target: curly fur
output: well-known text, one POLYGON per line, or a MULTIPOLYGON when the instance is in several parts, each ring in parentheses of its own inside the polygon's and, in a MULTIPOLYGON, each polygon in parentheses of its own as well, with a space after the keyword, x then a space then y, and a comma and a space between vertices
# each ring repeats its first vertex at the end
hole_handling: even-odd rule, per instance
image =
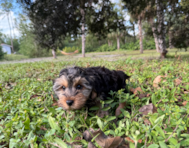
MULTIPOLYGON (((125 89, 126 85, 126 80, 130 77, 127 75, 122 71, 110 70, 104 67, 91 67, 87 68, 75 67, 69 67, 71 68, 66 68, 61 70, 59 76, 59 78, 55 79, 53 87, 54 93, 58 96, 59 100, 59 104, 63 109, 68 110, 80 109, 84 106, 90 107, 95 105, 99 100, 99 99, 103 100, 107 100, 106 99, 109 95, 110 90, 115 91, 117 91, 121 89, 125 89), (69 100, 73 100, 73 104, 69 106, 66 102, 69 100), (80 85, 82 89, 77 89, 78 85, 80 85), (62 88, 64 87, 65 89, 62 88)), ((127 92, 127 90, 124 91, 127 92)))

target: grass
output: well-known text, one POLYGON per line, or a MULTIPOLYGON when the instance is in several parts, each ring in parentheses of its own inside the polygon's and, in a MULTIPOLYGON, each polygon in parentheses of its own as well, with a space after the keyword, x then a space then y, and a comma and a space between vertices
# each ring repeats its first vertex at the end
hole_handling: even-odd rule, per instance
POLYGON ((13 54, 9 54, 11 55, 6 54, 4 57, 3 61, 13 61, 22 60, 30 58, 28 57, 23 55, 13 54))
MULTIPOLYGON (((0 147, 23 148, 28 147, 39 148, 50 147, 55 148, 57 145, 66 147, 70 144, 79 145, 83 147, 87 147, 88 143, 83 137, 83 132, 91 127, 95 130, 100 128, 105 134, 111 137, 122 136, 129 147, 146 147, 153 148, 158 147, 183 148, 189 146, 189 121, 188 117, 189 111, 189 83, 189 65, 188 60, 183 59, 183 55, 187 58, 185 51, 180 60, 174 57, 174 52, 170 52, 169 59, 165 60, 147 60, 139 59, 147 56, 143 53, 142 57, 136 54, 135 60, 127 57, 126 51, 118 51, 109 53, 99 53, 100 55, 121 54, 126 54, 121 57, 110 57, 92 58, 97 54, 93 53, 87 54, 88 58, 82 59, 77 56, 79 55, 63 58, 59 61, 27 63, 8 64, 0 65, 0 147), (129 75, 131 75, 131 79, 128 83, 128 88, 133 88, 140 87, 145 95, 142 98, 138 95, 124 94, 121 90, 117 92, 112 92, 112 98, 108 101, 113 101, 108 108, 111 115, 101 118, 92 113, 88 114, 86 109, 73 112, 67 112, 55 106, 56 98, 52 90, 52 80, 58 77, 59 71, 63 68, 70 65, 85 66, 105 66, 110 69, 118 70, 122 70, 129 75), (139 108, 152 102, 158 110, 145 116, 140 115, 139 108), (115 111, 121 101, 126 101, 131 107, 122 109, 122 114, 117 117, 115 111), (160 83, 158 88, 153 87, 153 80, 159 75, 166 76, 165 80, 160 83), (182 80, 179 85, 175 84, 176 79, 182 80), (181 104, 185 101, 185 105, 181 104), (150 123, 146 123, 147 119, 150 123), (133 140, 125 140, 129 138, 133 140), (115 97, 119 99, 114 100, 115 97)), ((149 52, 148 57, 152 54, 149 52)))
MULTIPOLYGON (((86 57, 89 59, 96 59, 101 58, 99 59, 104 59, 112 61, 112 60, 125 59, 131 57, 133 58, 131 59, 152 59, 157 58, 160 56, 159 53, 156 52, 156 50, 144 50, 144 53, 142 54, 140 54, 139 50, 132 51, 128 50, 115 50, 117 51, 107 52, 94 52, 86 53, 86 57)), ((176 51, 178 56, 181 55, 183 60, 188 60, 189 52, 185 52, 184 50, 172 49, 167 49, 169 50, 168 54, 167 54, 169 59, 174 59, 175 57, 176 51)), ((27 59, 31 59, 31 60, 33 59, 23 55, 14 54, 10 54, 12 55, 5 55, 5 58, 1 61, 19 61, 27 59)), ((81 53, 79 54, 78 54, 67 56, 62 55, 58 52, 57 56, 58 60, 56 61, 69 61, 73 59, 79 59, 81 56, 82 58, 81 53)), ((45 61, 45 57, 41 57, 41 58, 41 60, 45 61)), ((35 60, 36 58, 32 58, 35 60)), ((40 59, 40 56, 39 58, 37 58, 38 59, 40 59)))

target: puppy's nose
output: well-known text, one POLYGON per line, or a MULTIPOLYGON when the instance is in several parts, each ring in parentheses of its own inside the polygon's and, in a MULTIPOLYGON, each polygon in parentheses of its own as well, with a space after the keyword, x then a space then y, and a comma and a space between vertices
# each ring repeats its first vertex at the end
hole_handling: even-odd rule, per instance
POLYGON ((70 107, 72 105, 74 101, 72 100, 67 100, 66 102, 70 107))

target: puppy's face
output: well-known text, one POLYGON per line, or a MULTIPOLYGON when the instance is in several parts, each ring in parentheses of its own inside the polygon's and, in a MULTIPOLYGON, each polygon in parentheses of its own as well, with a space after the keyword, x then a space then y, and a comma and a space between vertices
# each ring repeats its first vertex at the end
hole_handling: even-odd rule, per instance
POLYGON ((59 99, 58 104, 59 102, 59 106, 63 108, 65 110, 72 110, 81 109, 84 105, 85 107, 86 102, 89 98, 92 92, 92 87, 87 80, 86 80, 84 75, 82 74, 81 73, 80 69, 72 68, 67 68, 69 69, 64 69, 63 72, 60 73, 60 77, 55 80, 53 88, 55 92, 59 99))

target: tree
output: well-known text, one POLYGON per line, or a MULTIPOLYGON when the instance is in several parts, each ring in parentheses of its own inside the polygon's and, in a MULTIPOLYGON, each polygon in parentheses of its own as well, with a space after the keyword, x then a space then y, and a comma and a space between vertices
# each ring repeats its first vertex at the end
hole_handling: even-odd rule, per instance
POLYGON ((123 13, 117 10, 116 11, 115 9, 116 13, 115 17, 112 18, 116 25, 114 27, 114 31, 116 34, 117 44, 117 48, 119 51, 120 47, 120 38, 124 35, 126 28, 124 24, 124 20, 125 22, 124 18, 123 13))
POLYGON ((29 24, 28 21, 29 20, 26 15, 19 14, 19 20, 16 20, 16 26, 19 31, 20 35, 20 48, 19 53, 30 57, 37 57, 39 51, 38 51, 39 49, 37 45, 37 43, 35 39, 35 35, 33 33, 33 26, 31 22, 29 24))
POLYGON ((129 21, 131 25, 130 29, 133 31, 134 42, 136 42, 136 37, 135 32, 136 26, 135 28, 136 21, 130 14, 130 18, 129 21))
POLYGON ((4 54, 5 54, 2 49, 2 46, 0 46, 0 60, 4 58, 4 54))
POLYGON ((10 22, 10 13, 13 8, 13 6, 11 2, 12 1, 4 0, 3 1, 1 4, 1 7, 4 12, 6 13, 8 21, 10 31, 11 45, 13 54, 14 53, 14 49, 13 45, 12 34, 10 22))
MULTIPOLYGON (((189 45, 189 39, 188 41, 189 35, 189 1, 187 0, 182 0, 182 1, 178 3, 176 7, 174 9, 174 17, 172 17, 172 34, 174 34, 174 36, 172 38, 172 43, 174 47, 179 48, 184 48, 186 52, 189 45)), ((170 18, 170 15, 169 16, 170 18)))
POLYGON ((140 51, 141 55, 143 52, 143 42, 142 27, 142 21, 144 18, 142 11, 140 14, 136 12, 137 13, 129 13, 130 15, 130 22, 132 25, 134 40, 134 42, 136 42, 135 29, 135 22, 138 21, 139 36, 140 51))
POLYGON ((34 3, 30 0, 20 0, 23 4, 26 9, 27 9, 29 18, 30 18, 34 25, 34 32, 37 36, 37 40, 41 46, 45 46, 49 48, 53 48, 53 52, 56 50, 57 42, 64 37, 70 35, 68 36, 78 35, 78 34, 82 36, 82 56, 85 57, 85 39, 86 29, 100 38, 105 36, 105 33, 109 32, 109 25, 107 19, 109 15, 110 17, 111 3, 109 0, 100 1, 96 0, 83 0, 73 1, 67 0, 61 1, 47 0, 43 1, 37 0, 34 3))
POLYGON ((143 44, 142 39, 143 41, 142 37, 143 39, 142 34, 142 17, 140 14, 138 17, 138 23, 139 33, 140 47, 140 53, 143 53, 143 44))
POLYGON ((39 45, 43 48, 45 48, 48 50, 52 50, 53 57, 56 58, 56 56, 55 52, 59 44, 63 38, 64 37, 69 33, 73 35, 76 34, 77 29, 78 29, 80 21, 80 18, 77 17, 78 15, 76 11, 76 6, 74 5, 70 5, 69 0, 61 1, 47 0, 43 1, 37 0, 35 2, 29 1, 22 1, 29 17, 33 24, 33 34, 35 34, 35 39, 39 45))
POLYGON ((125 8, 126 7, 128 9, 130 13, 135 14, 143 14, 145 18, 151 18, 151 23, 153 23, 153 27, 155 27, 152 29, 155 34, 153 35, 157 38, 156 42, 158 43, 158 48, 160 53, 160 57, 163 58, 165 57, 167 53, 165 39, 166 33, 164 21, 164 11, 168 2, 169 1, 157 0, 152 0, 154 1, 146 0, 141 1, 139 0, 134 1, 130 0, 123 0, 126 4, 125 8), (155 12, 155 14, 153 13, 151 12, 155 12), (156 19, 153 18, 156 17, 156 19), (155 6, 155 10, 154 8, 155 6))
MULTIPOLYGON (((119 51, 120 47, 120 43, 121 37, 125 34, 126 28, 125 24, 125 20, 122 12, 117 9, 114 9, 114 5, 110 4, 107 7, 106 5, 106 10, 107 14, 105 13, 104 19, 101 22, 100 20, 101 25, 98 25, 102 27, 101 32, 103 32, 104 37, 108 37, 108 44, 109 46, 112 45, 112 41, 111 43, 110 39, 116 39, 117 43, 117 48, 119 51), (111 16, 112 17, 107 17, 107 16, 111 16), (109 33, 110 32, 112 33, 109 33)), ((91 28, 91 29, 95 27, 96 23, 95 22, 91 28)), ((95 29, 99 30, 98 28, 95 29)), ((100 34, 101 36, 101 33, 100 34)))
POLYGON ((166 32, 164 22, 164 11, 165 7, 164 2, 163 0, 156 0, 157 14, 157 22, 158 22, 157 26, 156 33, 158 37, 159 48, 161 55, 161 56, 163 59, 166 55, 168 51, 166 49, 166 45, 165 36, 166 32))

